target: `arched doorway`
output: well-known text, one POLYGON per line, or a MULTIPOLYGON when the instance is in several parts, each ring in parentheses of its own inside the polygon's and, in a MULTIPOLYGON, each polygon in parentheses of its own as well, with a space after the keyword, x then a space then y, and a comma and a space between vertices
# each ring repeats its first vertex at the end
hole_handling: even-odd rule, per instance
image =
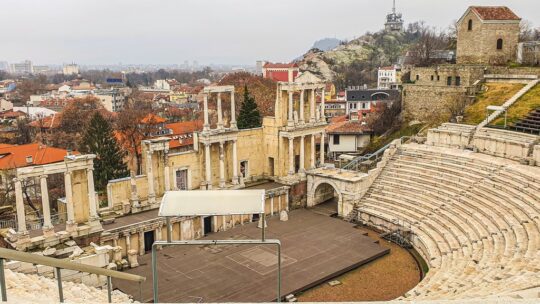
POLYGON ((315 187, 315 188, 311 202, 311 207, 315 209, 319 212, 331 216, 337 216, 340 212, 341 201, 342 197, 335 186, 327 182, 322 182, 315 187))

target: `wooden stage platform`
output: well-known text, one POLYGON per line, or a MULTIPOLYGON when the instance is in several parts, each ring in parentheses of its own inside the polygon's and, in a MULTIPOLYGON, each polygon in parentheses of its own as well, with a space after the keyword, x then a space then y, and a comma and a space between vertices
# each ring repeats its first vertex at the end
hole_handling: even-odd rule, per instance
MULTIPOLYGON (((158 254, 159 288, 159 302, 268 302, 276 300, 277 274, 277 255, 275 246, 232 246, 187 246, 163 248, 158 254)), ((282 243, 282 296, 312 287, 359 266, 387 254, 389 250, 378 245, 370 238, 364 235, 351 224, 338 219, 322 215, 305 209, 290 212, 288 222, 280 222, 278 216, 268 217, 267 239, 280 239, 282 243)), ((256 223, 251 223, 223 232, 211 234, 205 239, 261 239, 261 230, 256 227, 256 223)), ((142 296, 145 303, 152 300, 151 254, 147 254, 139 258, 140 266, 126 272, 146 276, 147 280, 143 285, 142 296)), ((139 291, 138 284, 114 280, 113 286, 139 300, 139 291)))

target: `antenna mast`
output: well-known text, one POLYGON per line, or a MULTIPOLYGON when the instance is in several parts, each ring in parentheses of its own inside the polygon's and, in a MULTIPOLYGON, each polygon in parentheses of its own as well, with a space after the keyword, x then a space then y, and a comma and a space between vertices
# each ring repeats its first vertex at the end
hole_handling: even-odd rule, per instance
POLYGON ((393 8, 392 11, 394 15, 396 12, 395 0, 393 0, 393 8))

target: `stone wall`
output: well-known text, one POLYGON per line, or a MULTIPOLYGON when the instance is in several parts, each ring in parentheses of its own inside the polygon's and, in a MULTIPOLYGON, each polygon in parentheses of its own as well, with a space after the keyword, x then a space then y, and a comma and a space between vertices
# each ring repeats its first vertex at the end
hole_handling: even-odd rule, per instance
POLYGON ((533 159, 535 163, 535 165, 540 167, 540 145, 536 145, 533 150, 533 159))
POLYGON ((502 65, 516 60, 516 55, 520 29, 519 22, 482 22, 474 12, 471 11, 463 17, 462 22, 458 24, 457 51, 457 64, 479 64, 502 65), (497 50, 497 39, 503 39, 503 49, 497 50), (468 30, 468 25, 470 19, 473 23, 472 30, 468 30))
POLYGON ((447 80, 450 76, 451 80, 451 86, 456 86, 456 77, 460 77, 461 86, 470 87, 478 80, 482 80, 484 73, 484 67, 479 65, 438 65, 431 67, 413 67, 411 70, 411 81, 418 85, 443 86, 448 86, 447 80))
POLYGON ((445 147, 463 149, 469 146, 474 132, 475 132, 475 126, 464 125, 458 124, 446 123, 435 129, 430 129, 428 132, 426 144, 433 146, 445 147))
POLYGON ((429 122, 436 121, 448 121, 451 113, 448 108, 448 105, 459 100, 467 99, 468 93, 468 89, 464 87, 436 87, 429 85, 403 85, 403 116, 406 121, 425 121, 429 122))
POLYGON ((492 74, 513 75, 533 75, 540 76, 540 67, 516 67, 494 66, 490 66, 486 68, 486 74, 492 74))

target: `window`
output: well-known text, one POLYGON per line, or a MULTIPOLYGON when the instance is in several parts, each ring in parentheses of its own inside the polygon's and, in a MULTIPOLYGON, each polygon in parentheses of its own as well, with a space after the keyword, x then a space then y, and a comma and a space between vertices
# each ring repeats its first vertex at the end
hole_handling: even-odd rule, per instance
POLYGON ((437 81, 440 81, 440 75, 437 75, 437 81))
POLYGON ((497 41, 497 50, 502 50, 503 48, 503 39, 500 39, 500 37, 497 41))
POLYGON ((417 74, 416 76, 416 80, 419 80, 420 79, 420 75, 417 74))
POLYGON ((340 135, 333 135, 333 144, 335 145, 339 145, 340 143, 340 135))
POLYGON ((473 22, 471 18, 468 22, 468 31, 472 31, 473 29, 473 22))
POLYGON ((456 86, 460 86, 461 84, 461 80, 460 76, 456 76, 455 83, 456 86))
POLYGON ((449 76, 447 78, 447 85, 450 86, 452 85, 452 78, 453 77, 449 76))
POLYGON ((431 81, 434 81, 434 75, 431 75, 431 81))

